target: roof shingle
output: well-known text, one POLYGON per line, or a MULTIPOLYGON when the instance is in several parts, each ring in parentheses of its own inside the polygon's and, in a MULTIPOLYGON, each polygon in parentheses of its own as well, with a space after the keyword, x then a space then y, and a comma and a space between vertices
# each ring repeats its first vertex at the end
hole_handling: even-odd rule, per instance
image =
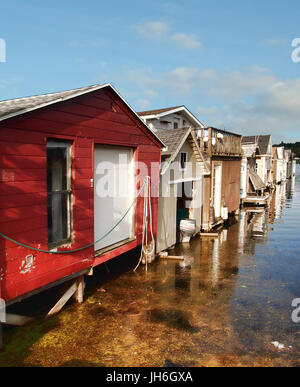
POLYGON ((185 107, 182 105, 180 106, 178 106, 166 108, 154 110, 152 110, 140 112, 136 113, 140 116, 143 116, 154 115, 162 113, 183 107, 185 107))
POLYGON ((183 128, 185 129, 164 130, 160 130, 156 131, 156 134, 163 143, 167 146, 167 150, 162 152, 162 156, 169 156, 170 159, 177 150, 186 135, 189 130, 190 132, 190 128, 183 128))
POLYGON ((0 101, 0 119, 1 119, 12 114, 17 114, 27 110, 34 109, 44 105, 45 104, 53 103, 57 101, 63 100, 67 98, 70 98, 79 94, 99 89, 99 85, 92 86, 65 91, 39 95, 27 97, 8 100, 0 101))

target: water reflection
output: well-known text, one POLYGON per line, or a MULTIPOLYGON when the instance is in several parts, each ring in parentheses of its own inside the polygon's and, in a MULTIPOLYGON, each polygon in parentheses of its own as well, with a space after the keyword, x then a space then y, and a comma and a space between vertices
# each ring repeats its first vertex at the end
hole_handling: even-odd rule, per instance
MULTIPOLYGON (((249 209, 243 210, 237 223, 222 231, 218 238, 196 238, 188 245, 179 245, 169 254, 185 256, 185 260, 181 262, 158 260, 146 272, 142 266, 136 274, 131 271, 105 283, 106 292, 99 292, 96 282, 87 283, 88 297, 84 305, 67 307, 59 316, 60 326, 46 334, 27 352, 25 364, 59 365, 74 359, 74 347, 77 352, 76 359, 95 364, 121 366, 161 366, 172 364, 187 366, 217 365, 299 365, 300 346, 298 342, 300 326, 291 322, 291 301, 300 297, 300 262, 299 258, 300 244, 299 234, 300 220, 300 177, 295 181, 288 181, 276 189, 270 201, 269 209, 249 209), (285 344, 285 350, 280 351, 272 345, 272 340, 285 344)), ((18 341, 18 335, 12 334, 10 344, 18 341)), ((0 355, 0 364, 5 364, 6 354, 0 355)), ((111 272, 114 263, 108 263, 111 272)), ((33 325, 31 331, 41 328, 33 325)))

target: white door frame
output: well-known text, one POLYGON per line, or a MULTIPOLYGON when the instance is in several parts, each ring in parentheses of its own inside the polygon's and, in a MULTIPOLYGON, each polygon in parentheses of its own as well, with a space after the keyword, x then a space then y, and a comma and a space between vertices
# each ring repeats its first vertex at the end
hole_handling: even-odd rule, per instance
POLYGON ((213 202, 215 213, 215 217, 216 219, 220 217, 221 217, 221 209, 222 189, 222 165, 214 165, 214 195, 213 202))

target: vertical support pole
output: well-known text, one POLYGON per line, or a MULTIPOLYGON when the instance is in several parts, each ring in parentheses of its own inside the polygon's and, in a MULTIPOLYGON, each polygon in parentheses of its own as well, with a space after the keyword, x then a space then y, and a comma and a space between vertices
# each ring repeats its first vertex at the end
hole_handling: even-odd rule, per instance
POLYGON ((77 289, 75 293, 75 298, 77 303, 83 303, 84 292, 85 284, 84 277, 83 275, 79 277, 76 282, 77 282, 77 289))

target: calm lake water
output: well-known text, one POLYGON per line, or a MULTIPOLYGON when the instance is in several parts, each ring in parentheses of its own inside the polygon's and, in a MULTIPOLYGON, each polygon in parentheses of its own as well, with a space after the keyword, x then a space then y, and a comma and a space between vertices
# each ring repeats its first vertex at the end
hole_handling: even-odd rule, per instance
POLYGON ((14 307, 17 312, 21 309, 38 317, 34 323, 26 327, 5 329, 5 349, 0 355, 0 365, 17 366, 200 366, 300 366, 300 325, 292 322, 292 300, 300 297, 300 169, 298 165, 296 181, 278 187, 267 211, 242 211, 238 222, 222 232, 218 239, 208 238, 194 239, 189 247, 177 246, 173 254, 186 256, 185 262, 157 260, 147 271, 141 266, 135 274, 132 269, 135 265, 138 253, 124 256, 98 269, 94 277, 87 280, 85 304, 77 305, 71 302, 58 316, 44 320, 45 305, 54 305, 57 295, 53 290, 14 307), (275 341, 285 345, 282 350, 273 345, 275 341))

